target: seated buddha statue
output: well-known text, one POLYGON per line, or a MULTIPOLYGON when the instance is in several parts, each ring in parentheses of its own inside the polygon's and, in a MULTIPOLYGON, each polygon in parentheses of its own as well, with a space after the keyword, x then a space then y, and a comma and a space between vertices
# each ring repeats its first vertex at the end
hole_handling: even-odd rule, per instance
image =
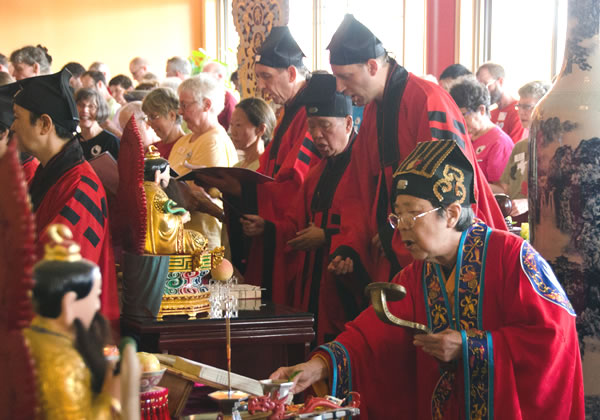
POLYGON ((170 179, 170 169, 168 161, 161 157, 155 146, 150 146, 144 160, 144 188, 146 196, 147 216, 146 222, 147 226, 144 252, 148 254, 161 255, 186 254, 191 255, 200 253, 206 249, 207 241, 205 237, 197 231, 184 229, 184 224, 190 221, 190 213, 169 198, 163 189, 169 185, 170 179))
POLYGON ((100 307, 101 275, 97 265, 81 257, 80 246, 71 240, 72 234, 65 225, 52 225, 47 229, 51 242, 45 245, 45 258, 35 265, 33 271, 34 285, 32 293, 36 316, 24 333, 34 364, 37 389, 38 414, 36 419, 140 419, 139 384, 140 369, 133 344, 126 346, 122 354, 120 374, 114 374, 103 354, 109 329, 107 322, 98 311, 100 307))

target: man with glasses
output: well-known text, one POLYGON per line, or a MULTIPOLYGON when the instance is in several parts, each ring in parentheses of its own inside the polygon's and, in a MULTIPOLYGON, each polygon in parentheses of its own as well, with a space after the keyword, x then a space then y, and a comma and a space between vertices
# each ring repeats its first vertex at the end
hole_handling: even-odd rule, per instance
POLYGON ((476 73, 477 80, 487 87, 490 94, 491 104, 497 106, 490 111, 491 120, 510 136, 515 144, 523 138, 523 129, 517 112, 515 108, 517 101, 504 88, 505 71, 501 65, 489 62, 480 66, 476 73))
MULTIPOLYGON (((267 220, 273 220, 285 214, 305 179, 310 168, 319 162, 320 157, 307 128, 307 119, 302 96, 310 74, 303 62, 304 54, 292 36, 288 26, 273 27, 256 55, 255 71, 257 82, 257 88, 265 99, 282 106, 279 111, 279 118, 272 138, 261 157, 258 172, 274 178, 274 181, 261 184, 242 184, 231 177, 221 179, 211 178, 209 183, 230 196, 228 201, 237 203, 236 208, 241 209, 247 214, 257 215, 267 220)), ((291 304, 289 292, 283 285, 286 280, 286 267, 277 254, 286 246, 278 242, 272 229, 267 229, 262 236, 253 238, 248 251, 246 268, 243 274, 247 283, 261 286, 266 289, 263 296, 278 303, 291 304)), ((230 229, 238 232, 239 225, 230 229)))
POLYGON ((528 176, 529 142, 528 135, 532 120, 533 112, 536 105, 543 96, 547 93, 550 88, 549 84, 539 81, 534 81, 526 84, 520 88, 518 92, 520 96, 517 106, 518 114, 524 130, 524 138, 515 145, 500 179, 500 184, 504 192, 512 199, 513 207, 511 216, 514 217, 528 212, 528 176))
POLYGON ((287 288, 294 306, 315 314, 317 345, 329 341, 342 331, 345 323, 355 318, 366 305, 363 290, 370 280, 364 268, 357 266, 353 275, 333 276, 327 269, 332 238, 340 233, 340 213, 347 203, 343 196, 343 189, 337 187, 346 182, 345 176, 357 134, 353 130, 352 107, 350 98, 336 91, 336 81, 334 76, 329 74, 315 74, 311 78, 303 96, 308 122, 308 129, 323 160, 311 170, 286 213, 286 217, 266 221, 258 215, 246 215, 243 224, 245 234, 249 236, 261 235, 265 230, 265 225, 274 230, 287 251, 283 257, 288 262, 286 281, 287 288))
MULTIPOLYGON (((368 256, 369 261, 360 261, 369 270, 373 280, 389 281, 401 268, 411 262, 412 258, 401 242, 393 241, 393 233, 385 219, 391 209, 392 175, 397 166, 414 148, 418 142, 455 138, 469 158, 475 163, 475 155, 467 134, 464 119, 453 100, 441 87, 411 74, 390 57, 380 41, 370 30, 351 15, 346 15, 329 43, 330 61, 339 91, 351 97, 356 106, 366 105, 357 143, 349 167, 349 198, 341 217, 341 234, 332 242, 333 258, 330 269, 339 275, 351 272, 357 264, 356 255, 368 256)), ((480 169, 476 166, 476 215, 494 226, 505 227, 505 223, 489 187, 480 169)))
POLYGON ((132 75, 134 80, 140 83, 143 79, 144 75, 149 71, 149 64, 147 59, 140 57, 136 57, 132 59, 129 65, 130 72, 132 75))
POLYGON ((474 200, 474 172, 471 164, 454 140, 420 143, 395 172, 393 180, 393 214, 390 218, 415 261, 395 277, 394 282, 404 287, 405 297, 384 303, 393 316, 418 325, 413 329, 382 322, 373 306, 362 312, 334 341, 316 348, 308 362, 279 369, 271 375, 272 379, 286 379, 295 371, 293 392, 298 393, 312 384, 316 391, 344 399, 351 390, 360 393, 360 420, 399 419, 584 419, 583 379, 574 309, 547 262, 522 238, 490 227, 475 219, 471 206, 474 200))

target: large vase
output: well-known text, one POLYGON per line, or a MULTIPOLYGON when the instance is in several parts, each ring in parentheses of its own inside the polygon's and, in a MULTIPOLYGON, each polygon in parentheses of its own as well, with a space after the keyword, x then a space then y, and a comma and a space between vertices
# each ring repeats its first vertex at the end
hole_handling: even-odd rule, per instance
POLYGON ((584 382, 586 397, 586 418, 600 418, 600 52, 599 48, 600 0, 568 0, 568 30, 563 67, 553 87, 536 109, 530 133, 529 196, 531 239, 533 245, 550 263, 569 296, 577 314, 577 324, 583 360, 584 382))

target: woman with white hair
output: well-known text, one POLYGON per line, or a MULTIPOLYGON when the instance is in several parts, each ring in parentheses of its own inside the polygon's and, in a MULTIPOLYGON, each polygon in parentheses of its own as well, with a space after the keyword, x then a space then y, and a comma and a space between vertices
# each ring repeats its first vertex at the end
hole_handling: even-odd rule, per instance
MULTIPOLYGON (((172 168, 182 176, 191 171, 187 165, 209 167, 229 167, 237 163, 238 159, 235 147, 224 129, 219 123, 217 118, 224 106, 224 87, 208 74, 200 74, 184 81, 179 87, 179 111, 191 133, 182 137, 175 143, 168 159, 172 168)), ((202 232, 208 240, 209 248, 221 245, 221 223, 215 218, 204 213, 192 212, 192 219, 188 228, 202 232)))

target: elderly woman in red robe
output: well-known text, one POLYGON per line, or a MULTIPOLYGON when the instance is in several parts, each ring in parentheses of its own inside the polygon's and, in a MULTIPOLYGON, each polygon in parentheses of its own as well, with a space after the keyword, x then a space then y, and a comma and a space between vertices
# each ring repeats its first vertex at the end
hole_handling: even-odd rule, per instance
POLYGON ((529 243, 510 233, 493 229, 473 218, 473 168, 454 140, 420 143, 394 173, 394 208, 388 219, 415 260, 394 278, 394 282, 403 286, 407 293, 404 299, 389 303, 389 309, 396 317, 427 326, 429 333, 416 334, 413 330, 380 322, 372 306, 368 308, 333 341, 317 348, 308 362, 276 371, 271 378, 289 377, 292 372, 301 371, 294 379, 296 393, 312 385, 342 399, 350 390, 361 393, 361 419, 525 419, 539 418, 584 419, 583 381, 574 310, 548 264, 529 243))

